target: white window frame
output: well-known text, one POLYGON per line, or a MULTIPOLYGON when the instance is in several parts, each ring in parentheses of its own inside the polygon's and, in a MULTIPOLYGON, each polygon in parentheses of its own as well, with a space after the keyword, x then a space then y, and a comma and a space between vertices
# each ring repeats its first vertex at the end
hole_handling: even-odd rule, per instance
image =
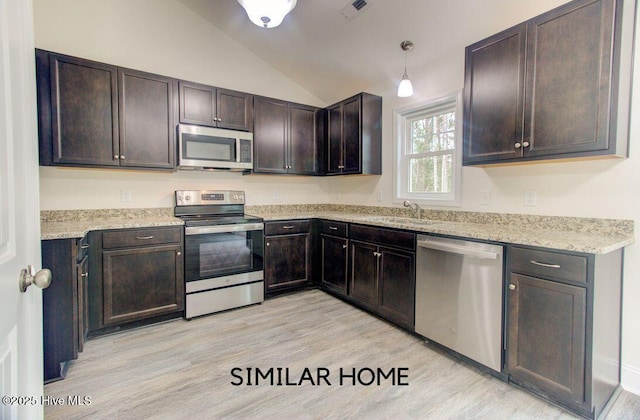
POLYGON ((394 139, 394 203, 402 203, 405 199, 427 206, 441 206, 460 207, 460 197, 462 170, 462 132, 463 128, 462 89, 457 91, 419 103, 395 109, 393 115, 394 139), (407 137, 407 126, 408 120, 417 114, 434 113, 449 108, 455 109, 455 124, 454 151, 452 159, 452 193, 421 193, 409 192, 409 177, 407 151, 409 144, 407 137))

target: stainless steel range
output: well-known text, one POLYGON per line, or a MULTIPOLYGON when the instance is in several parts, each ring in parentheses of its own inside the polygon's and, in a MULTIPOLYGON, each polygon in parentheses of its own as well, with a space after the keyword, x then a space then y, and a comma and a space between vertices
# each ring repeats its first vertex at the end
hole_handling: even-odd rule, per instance
POLYGON ((261 302, 264 300, 264 278, 263 265, 264 253, 263 236, 264 226, 261 218, 244 214, 245 195, 243 191, 193 190, 180 190, 175 192, 176 203, 174 214, 185 221, 185 264, 186 298, 185 319, 261 302))

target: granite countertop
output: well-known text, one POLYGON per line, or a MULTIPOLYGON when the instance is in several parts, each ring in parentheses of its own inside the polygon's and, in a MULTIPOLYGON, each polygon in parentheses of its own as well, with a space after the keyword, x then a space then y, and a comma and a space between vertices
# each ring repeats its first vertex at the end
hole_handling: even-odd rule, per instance
POLYGON ((95 210, 67 210, 41 211, 41 240, 77 238, 83 238, 89 231, 128 228, 180 225, 185 224, 182 220, 173 216, 173 208, 159 208, 155 209, 117 209, 95 210))
MULTIPOLYGON (((407 209, 386 207, 323 205, 246 206, 246 213, 261 217, 267 221, 316 218, 386 227, 498 242, 534 246, 595 254, 604 254, 634 243, 634 221, 624 220, 544 216, 435 210, 422 210, 421 220, 412 217, 407 209)), ((173 208, 150 209, 64 210, 41 212, 41 239, 80 238, 90 231, 126 228, 183 225, 183 221, 173 216, 173 208)))

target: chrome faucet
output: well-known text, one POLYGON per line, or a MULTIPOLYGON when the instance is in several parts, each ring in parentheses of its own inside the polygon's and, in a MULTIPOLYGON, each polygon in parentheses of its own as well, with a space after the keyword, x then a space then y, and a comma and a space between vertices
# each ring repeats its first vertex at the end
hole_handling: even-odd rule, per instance
POLYGON ((419 204, 417 203, 413 203, 407 200, 405 200, 403 204, 405 208, 406 207, 407 207, 411 209, 413 213, 413 216, 420 220, 421 216, 421 208, 419 204))

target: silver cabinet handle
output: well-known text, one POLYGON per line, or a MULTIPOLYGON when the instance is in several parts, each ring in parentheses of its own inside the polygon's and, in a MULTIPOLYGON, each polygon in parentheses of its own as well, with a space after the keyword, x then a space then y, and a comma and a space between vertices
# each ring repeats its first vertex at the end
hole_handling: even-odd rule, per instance
POLYGON ((381 257, 382 255, 383 254, 379 252, 375 252, 372 254, 376 257, 381 257))
POLYGON ((120 155, 120 159, 123 160, 125 159, 125 156, 124 155, 120 155))
POLYGON ((81 247, 81 249, 87 249, 91 246, 88 244, 82 244, 81 247))
POLYGON ((116 160, 120 159, 119 158, 119 155, 116 154, 112 157, 116 160))
POLYGON ((342 246, 343 249, 346 249, 347 247, 346 243, 345 245, 344 243, 342 246))
POLYGON ((152 239, 155 237, 152 235, 148 236, 136 236, 136 239, 139 240, 147 240, 152 239))
POLYGON ((336 227, 331 226, 330 225, 329 230, 337 231, 339 229, 336 227))
POLYGON ((525 146, 525 148, 530 146, 530 143, 528 141, 524 141, 522 145, 524 148, 525 146))
POLYGON ((516 285, 514 284, 510 284, 509 286, 509 290, 513 291, 516 290, 516 285))
POLYGON ((82 272, 81 277, 87 278, 89 275, 89 273, 83 273, 82 272))
POLYGON ((266 246, 269 247, 270 245, 269 241, 268 243, 267 241, 266 246))
POLYGON ((560 265, 556 264, 550 264, 539 262, 534 260, 530 260, 530 263, 535 265, 540 266, 547 268, 560 269, 561 267, 560 265))
POLYGON ((182 252, 178 251, 176 253, 177 256, 181 256, 182 254, 182 252))
POLYGON ((283 229, 292 229, 296 226, 290 225, 288 226, 282 226, 283 229))
POLYGON ((522 144, 518 142, 516 144, 515 142, 515 146, 514 144, 515 149, 518 149, 522 147, 522 144))

